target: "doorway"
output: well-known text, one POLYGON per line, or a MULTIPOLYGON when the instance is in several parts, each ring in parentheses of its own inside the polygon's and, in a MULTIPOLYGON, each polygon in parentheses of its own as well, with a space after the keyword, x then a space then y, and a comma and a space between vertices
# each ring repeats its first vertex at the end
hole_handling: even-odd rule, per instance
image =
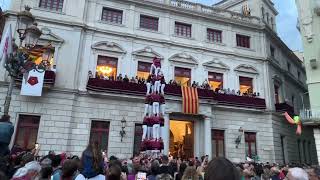
POLYGON ((186 121, 170 120, 170 133, 169 150, 170 154, 174 157, 178 157, 184 159, 193 158, 194 154, 194 123, 191 121, 186 121))

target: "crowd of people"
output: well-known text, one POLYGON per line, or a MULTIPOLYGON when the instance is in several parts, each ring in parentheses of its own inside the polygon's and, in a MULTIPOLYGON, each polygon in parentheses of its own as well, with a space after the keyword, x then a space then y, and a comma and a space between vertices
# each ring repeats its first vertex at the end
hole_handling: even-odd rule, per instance
MULTIPOLYGON (((259 97, 261 93, 257 92, 253 92, 253 90, 251 89, 249 89, 245 92, 241 92, 240 90, 236 90, 228 88, 227 89, 223 88, 215 88, 215 89, 210 85, 208 79, 204 80, 202 84, 198 83, 199 82, 193 81, 190 85, 191 87, 210 90, 216 91, 214 92, 218 94, 223 94, 240 96, 259 97)), ((120 81, 128 83, 146 84, 147 80, 146 78, 136 76, 130 78, 126 75, 123 76, 121 73, 119 75, 115 77, 113 76, 102 76, 98 74, 96 74, 96 77, 99 78, 106 80, 115 81, 120 81)), ((167 83, 170 85, 179 86, 181 86, 181 82, 179 82, 175 80, 171 80, 167 83)), ((92 78, 93 76, 91 72, 89 72, 89 77, 92 78)))
POLYGON ((139 154, 130 159, 119 159, 115 156, 107 157, 106 153, 102 153, 98 143, 90 143, 86 149, 82 153, 81 157, 71 155, 66 153, 56 154, 52 151, 36 161, 35 154, 38 151, 23 152, 2 156, 0 166, 0 179, 3 180, 99 180, 285 180, 316 180, 320 179, 320 169, 316 167, 307 167, 301 168, 294 165, 280 166, 276 164, 261 164, 250 161, 243 163, 235 164, 223 157, 215 158, 209 162, 207 155, 200 158, 181 159, 163 155, 159 157, 152 157, 149 155, 139 154))

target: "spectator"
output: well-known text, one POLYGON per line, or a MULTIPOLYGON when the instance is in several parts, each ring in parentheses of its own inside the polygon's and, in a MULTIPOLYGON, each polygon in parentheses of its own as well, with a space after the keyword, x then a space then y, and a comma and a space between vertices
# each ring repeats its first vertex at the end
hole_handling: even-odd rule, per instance
POLYGON ((159 169, 159 177, 166 178, 168 178, 170 175, 170 179, 172 179, 172 174, 175 172, 172 172, 169 166, 169 161, 168 156, 164 155, 163 155, 161 159, 162 161, 162 163, 159 169))
POLYGON ((121 169, 119 165, 115 164, 114 164, 110 166, 106 172, 106 179, 109 180, 120 180, 121 178, 121 169))
POLYGON ((38 178, 40 170, 41 172, 41 167, 39 163, 36 161, 32 161, 30 162, 29 162, 22 167, 18 169, 16 173, 13 176, 12 180, 33 180, 37 178, 38 178))
POLYGON ((123 79, 124 82, 127 83, 129 82, 129 79, 127 75, 125 75, 125 77, 123 79))
POLYGON ((185 163, 181 163, 180 165, 178 174, 176 176, 175 180, 181 180, 186 168, 187 168, 187 164, 185 163))
POLYGON ((296 168, 298 167, 289 169, 287 176, 287 179, 290 180, 309 180, 308 175, 306 171, 300 168, 296 168))
POLYGON ((131 83, 135 83, 135 78, 133 76, 130 80, 131 83))
POLYGON ((75 179, 76 173, 78 168, 77 166, 77 162, 74 160, 66 160, 63 165, 62 168, 62 173, 61 180, 70 180, 75 179))
POLYGON ((123 81, 123 78, 121 73, 120 73, 117 78, 117 81, 123 81))
POLYGON ((103 162, 102 155, 100 151, 99 144, 96 142, 92 142, 94 143, 89 143, 89 144, 85 150, 83 151, 81 160, 82 168, 79 175, 76 178, 76 180, 89 179, 93 178, 98 179, 104 179, 103 172, 103 162))
POLYGON ((160 165, 158 160, 154 160, 151 164, 151 174, 146 178, 149 180, 156 180, 156 177, 158 174, 159 169, 160 165))
POLYGON ((10 143, 12 135, 14 131, 14 127, 10 121, 10 116, 4 114, 0 120, 0 157, 2 157, 8 155, 10 152, 8 147, 10 143))
POLYGON ((194 81, 193 80, 192 87, 196 88, 197 86, 196 82, 194 81))
POLYGON ((43 180, 51 180, 51 176, 53 171, 51 165, 47 165, 49 166, 42 167, 41 171, 40 172, 40 179, 43 180))
POLYGON ((139 77, 138 82, 138 84, 142 84, 142 79, 143 78, 139 77))
POLYGON ((200 176, 197 172, 195 167, 191 166, 190 166, 186 168, 183 175, 181 180, 191 180, 189 179, 194 180, 199 180, 200 178, 200 176))
POLYGON ((52 176, 52 180, 60 180, 62 171, 61 170, 61 165, 60 167, 61 162, 61 158, 60 155, 55 155, 52 160, 52 165, 53 171, 52 176))
POLYGON ((210 162, 205 172, 205 179, 208 180, 240 180, 240 176, 239 172, 236 168, 232 163, 232 162, 225 158, 219 157, 221 158, 215 158, 212 160, 210 162))
POLYGON ((137 75, 135 78, 135 83, 138 83, 138 79, 139 79, 137 75))

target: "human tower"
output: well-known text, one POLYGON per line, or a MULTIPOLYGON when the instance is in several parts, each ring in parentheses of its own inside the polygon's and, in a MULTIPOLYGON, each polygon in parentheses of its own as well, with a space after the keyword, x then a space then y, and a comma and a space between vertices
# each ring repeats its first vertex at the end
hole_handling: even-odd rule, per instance
POLYGON ((150 73, 147 79, 147 84, 146 82, 147 90, 145 100, 145 107, 143 117, 143 134, 142 138, 141 151, 150 154, 158 155, 164 148, 163 144, 164 126, 164 118, 163 118, 165 110, 165 100, 164 95, 165 81, 161 67, 161 61, 159 58, 155 57, 152 64, 150 69, 150 73))

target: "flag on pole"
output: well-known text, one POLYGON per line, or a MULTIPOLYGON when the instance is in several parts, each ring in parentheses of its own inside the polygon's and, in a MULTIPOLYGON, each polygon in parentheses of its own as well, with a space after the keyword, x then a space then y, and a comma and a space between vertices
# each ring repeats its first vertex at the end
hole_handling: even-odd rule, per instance
POLYGON ((13 53, 12 38, 12 31, 11 26, 10 24, 6 31, 2 37, 0 45, 0 60, 2 65, 4 65, 7 60, 8 56, 12 53, 13 53))
POLYGON ((199 100, 198 95, 197 88, 189 87, 183 87, 183 86, 181 87, 182 93, 182 112, 186 114, 198 114, 199 108, 199 100))
POLYGON ((29 71, 26 76, 23 76, 22 84, 21 87, 21 91, 20 95, 29 96, 41 96, 42 94, 43 85, 44 81, 44 76, 45 72, 37 72, 39 71, 32 69, 34 70, 29 71))

